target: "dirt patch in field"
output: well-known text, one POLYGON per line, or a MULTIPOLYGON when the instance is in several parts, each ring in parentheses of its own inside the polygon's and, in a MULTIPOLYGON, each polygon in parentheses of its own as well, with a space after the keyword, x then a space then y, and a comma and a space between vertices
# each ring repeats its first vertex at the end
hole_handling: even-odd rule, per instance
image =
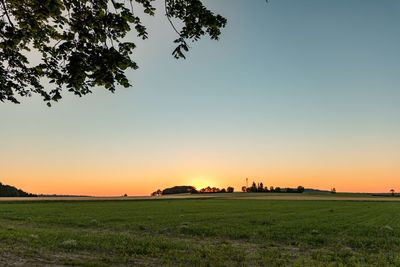
POLYGON ((0 252, 0 266, 64 266, 66 265, 58 264, 54 261, 49 261, 42 258, 38 256, 32 257, 34 256, 27 256, 14 254, 10 252, 0 252))

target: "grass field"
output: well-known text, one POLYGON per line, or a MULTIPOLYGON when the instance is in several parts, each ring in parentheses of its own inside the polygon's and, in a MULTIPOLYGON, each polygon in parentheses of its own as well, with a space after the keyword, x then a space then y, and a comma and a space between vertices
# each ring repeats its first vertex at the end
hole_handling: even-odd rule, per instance
POLYGON ((277 195, 275 200, 261 194, 226 195, 216 198, 140 200, 60 201, 25 201, 0 203, 0 265, 33 266, 37 265, 130 266, 279 266, 285 265, 298 266, 400 266, 400 203, 395 201, 376 201, 384 199, 361 196, 351 199, 347 196, 322 196, 292 195, 296 199, 287 200, 277 195))

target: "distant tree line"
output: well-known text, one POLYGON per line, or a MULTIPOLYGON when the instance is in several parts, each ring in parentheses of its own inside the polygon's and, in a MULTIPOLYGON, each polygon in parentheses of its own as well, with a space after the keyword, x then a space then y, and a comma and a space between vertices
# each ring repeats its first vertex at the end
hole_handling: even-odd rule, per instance
POLYGON ((208 186, 199 190, 198 190, 193 186, 173 186, 175 187, 167 188, 163 190, 158 189, 151 194, 151 196, 158 196, 162 195, 179 194, 188 193, 193 194, 214 193, 232 193, 234 192, 234 188, 230 186, 229 185, 226 189, 224 188, 221 189, 216 187, 212 187, 208 186))
POLYGON ((29 193, 26 192, 13 186, 7 185, 0 183, 0 197, 37 197, 37 195, 29 193))
POLYGON ((232 193, 234 192, 234 188, 230 186, 225 189, 226 188, 219 189, 221 188, 212 187, 208 186, 204 188, 203 188, 196 192, 192 192, 195 193, 232 193))
POLYGON ((242 186, 242 192, 262 192, 281 193, 303 193, 305 189, 303 186, 299 186, 296 188, 285 188, 277 187, 269 186, 271 187, 265 186, 262 182, 255 184, 257 183, 253 181, 251 187, 242 186))
MULTIPOLYGON (((175 186, 170 188, 167 188, 163 190, 158 189, 151 194, 151 196, 157 196, 175 194, 192 194, 215 193, 234 193, 234 188, 229 185, 226 189, 222 188, 212 187, 208 186, 199 190, 198 190, 193 186, 175 186)), ((303 186, 299 186, 296 188, 291 188, 287 187, 285 188, 269 186, 264 186, 263 182, 257 183, 253 181, 252 185, 250 187, 242 186, 242 192, 256 192, 287 193, 302 193, 306 190, 303 186)), ((334 189, 332 189, 331 193, 335 193, 337 191, 334 189)))

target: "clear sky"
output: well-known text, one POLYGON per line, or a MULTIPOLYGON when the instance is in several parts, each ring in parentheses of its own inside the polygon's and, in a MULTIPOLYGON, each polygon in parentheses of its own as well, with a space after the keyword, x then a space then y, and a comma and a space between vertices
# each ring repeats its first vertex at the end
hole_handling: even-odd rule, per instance
POLYGON ((339 191, 388 191, 392 188, 400 191, 400 0, 303 0, 270 0, 269 5, 263 0, 206 0, 207 6, 228 18, 228 24, 219 42, 204 40, 193 45, 187 61, 176 61, 172 56, 174 33, 163 16, 146 20, 150 25, 151 40, 138 43, 135 57, 141 68, 128 73, 134 87, 118 90, 114 95, 98 87, 91 96, 79 98, 66 93, 62 101, 49 109, 39 98, 25 99, 21 105, 0 103, 0 181, 34 193, 78 194, 95 195, 147 195, 156 189, 175 185, 214 186, 225 187, 231 185, 238 189, 245 184, 245 179, 260 181, 269 186, 299 186, 327 189, 334 187, 339 191))

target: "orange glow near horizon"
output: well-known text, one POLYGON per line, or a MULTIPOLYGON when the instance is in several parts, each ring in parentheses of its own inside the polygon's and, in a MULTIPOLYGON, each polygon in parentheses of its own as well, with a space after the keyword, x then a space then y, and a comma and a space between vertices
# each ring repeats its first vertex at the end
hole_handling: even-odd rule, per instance
POLYGON ((330 145, 326 148, 317 142, 313 143, 314 147, 308 146, 280 146, 269 152, 269 147, 255 151, 242 146, 228 144, 224 147, 217 144, 211 144, 207 147, 200 143, 193 153, 194 145, 189 149, 162 150, 162 146, 158 148, 158 153, 151 152, 134 154, 132 149, 123 148, 113 145, 107 147, 107 154, 102 152, 106 148, 94 149, 89 146, 63 147, 56 150, 38 148, 24 150, 20 148, 6 155, 0 154, 1 171, 0 182, 12 185, 31 193, 42 194, 87 195, 97 196, 148 195, 155 190, 180 185, 191 185, 199 189, 207 186, 223 188, 233 186, 237 192, 246 183, 245 178, 249 177, 249 186, 252 181, 263 182, 265 186, 296 187, 301 185, 307 188, 323 189, 328 190, 334 187, 340 192, 388 192, 391 188, 400 191, 399 179, 400 175, 399 152, 391 148, 383 149, 374 145, 355 146, 355 140, 352 147, 330 145))
POLYGON ((249 187, 253 181, 263 182, 265 186, 295 187, 301 185, 307 188, 311 188, 328 190, 334 187, 340 192, 388 192, 391 188, 400 191, 397 179, 400 175, 400 168, 383 169, 378 166, 373 167, 347 169, 319 169, 295 168, 285 170, 280 168, 267 170, 267 169, 250 172, 238 169, 215 171, 211 174, 200 175, 187 173, 181 175, 177 170, 169 173, 159 173, 143 170, 141 175, 129 174, 127 170, 121 170, 121 172, 100 170, 91 173, 87 170, 68 171, 61 174, 54 172, 45 172, 39 169, 35 171, 29 169, 29 173, 22 171, 14 175, 10 172, 0 178, 1 183, 12 185, 31 193, 44 194, 84 195, 99 196, 120 196, 124 194, 141 196, 148 195, 155 190, 180 185, 191 185, 199 189, 209 186, 223 188, 233 186, 237 192, 246 184, 245 178, 249 177, 249 187))

